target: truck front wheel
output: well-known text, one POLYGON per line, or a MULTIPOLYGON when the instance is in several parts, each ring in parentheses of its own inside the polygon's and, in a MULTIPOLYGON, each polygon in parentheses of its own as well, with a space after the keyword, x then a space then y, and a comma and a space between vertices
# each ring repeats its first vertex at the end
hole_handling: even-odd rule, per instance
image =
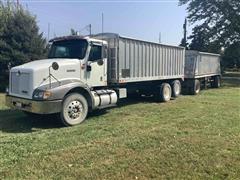
POLYGON ((86 98, 80 94, 76 93, 71 93, 64 98, 62 106, 62 110, 60 114, 61 119, 64 125, 68 126, 72 126, 77 125, 81 123, 85 120, 88 113, 88 104, 86 98))

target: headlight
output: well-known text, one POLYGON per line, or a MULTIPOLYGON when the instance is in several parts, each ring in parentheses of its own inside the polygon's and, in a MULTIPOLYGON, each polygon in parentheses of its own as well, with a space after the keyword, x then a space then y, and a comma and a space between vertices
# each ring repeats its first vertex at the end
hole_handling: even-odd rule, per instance
POLYGON ((43 100, 47 99, 51 96, 51 92, 49 91, 39 90, 35 90, 33 94, 33 99, 43 100))

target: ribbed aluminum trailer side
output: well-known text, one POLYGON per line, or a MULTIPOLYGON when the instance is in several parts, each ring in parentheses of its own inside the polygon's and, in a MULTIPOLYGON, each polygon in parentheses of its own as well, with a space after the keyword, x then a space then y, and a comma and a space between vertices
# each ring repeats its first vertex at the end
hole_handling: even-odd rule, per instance
POLYGON ((120 88, 125 89, 127 96, 146 95, 156 96, 161 101, 169 101, 171 97, 177 97, 181 92, 181 84, 184 78, 185 47, 167 45, 120 36, 118 34, 110 33, 104 33, 102 34, 94 35, 93 38, 107 41, 108 47, 108 61, 107 65, 108 79, 108 86, 116 89, 120 88))
POLYGON ((220 67, 220 55, 218 54, 209 53, 190 50, 186 50, 185 65, 185 70, 184 68, 185 78, 184 87, 189 93, 194 94, 198 94, 201 88, 202 87, 207 88, 208 84, 210 83, 212 88, 213 87, 218 88, 220 85, 221 68, 220 67))
POLYGON ((109 54, 108 61, 108 79, 109 83, 125 83, 147 81, 159 80, 174 79, 184 79, 184 74, 185 50, 183 47, 166 45, 157 43, 149 42, 121 36, 117 34, 109 33, 105 33, 94 36, 96 38, 103 39, 107 41, 109 46, 108 49, 109 54))
POLYGON ((208 76, 221 75, 220 62, 220 55, 218 54, 216 54, 201 52, 189 50, 186 51, 185 71, 185 78, 195 78, 204 77, 208 76))

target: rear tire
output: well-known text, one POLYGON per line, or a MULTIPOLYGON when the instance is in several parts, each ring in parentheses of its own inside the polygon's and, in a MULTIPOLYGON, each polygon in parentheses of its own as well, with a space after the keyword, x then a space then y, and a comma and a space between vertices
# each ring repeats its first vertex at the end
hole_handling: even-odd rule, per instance
POLYGON ((176 97, 175 98, 179 96, 181 93, 181 82, 179 80, 175 80, 171 83, 172 93, 172 97, 176 97))
POLYGON ((159 95, 159 100, 162 102, 166 102, 170 100, 171 98, 172 93, 172 89, 170 85, 168 83, 165 83, 161 84, 159 95))
POLYGON ((193 87, 191 89, 191 94, 195 95, 199 94, 201 87, 200 81, 197 79, 195 81, 194 79, 193 87))
POLYGON ((214 88, 219 88, 221 85, 220 77, 219 76, 215 76, 214 75, 213 80, 211 83, 211 87, 214 88))
POLYGON ((60 115, 62 122, 65 126, 72 126, 77 125, 81 123, 85 120, 88 113, 88 104, 86 99, 83 95, 76 93, 71 93, 65 97, 63 101, 62 108, 60 115))

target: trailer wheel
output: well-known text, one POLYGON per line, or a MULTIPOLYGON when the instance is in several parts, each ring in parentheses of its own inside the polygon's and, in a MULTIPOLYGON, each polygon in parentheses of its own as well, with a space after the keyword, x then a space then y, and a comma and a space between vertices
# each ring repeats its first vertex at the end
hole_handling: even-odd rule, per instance
POLYGON ((76 93, 71 93, 64 98, 62 106, 62 110, 60 114, 61 119, 64 125, 67 126, 72 126, 77 125, 81 123, 85 120, 88 113, 88 104, 86 98, 80 94, 76 93))
POLYGON ((166 102, 170 100, 171 98, 172 93, 172 89, 170 85, 168 83, 165 83, 161 84, 160 90, 159 99, 161 102, 166 102))
POLYGON ((201 86, 200 82, 197 78, 194 82, 191 92, 191 94, 195 95, 199 94, 201 87, 201 86))
POLYGON ((177 97, 180 95, 181 91, 181 82, 178 80, 174 80, 171 84, 172 92, 172 96, 176 98, 177 97))
POLYGON ((219 88, 221 84, 220 79, 220 77, 219 76, 215 76, 214 75, 213 80, 211 83, 211 87, 214 88, 219 88))

